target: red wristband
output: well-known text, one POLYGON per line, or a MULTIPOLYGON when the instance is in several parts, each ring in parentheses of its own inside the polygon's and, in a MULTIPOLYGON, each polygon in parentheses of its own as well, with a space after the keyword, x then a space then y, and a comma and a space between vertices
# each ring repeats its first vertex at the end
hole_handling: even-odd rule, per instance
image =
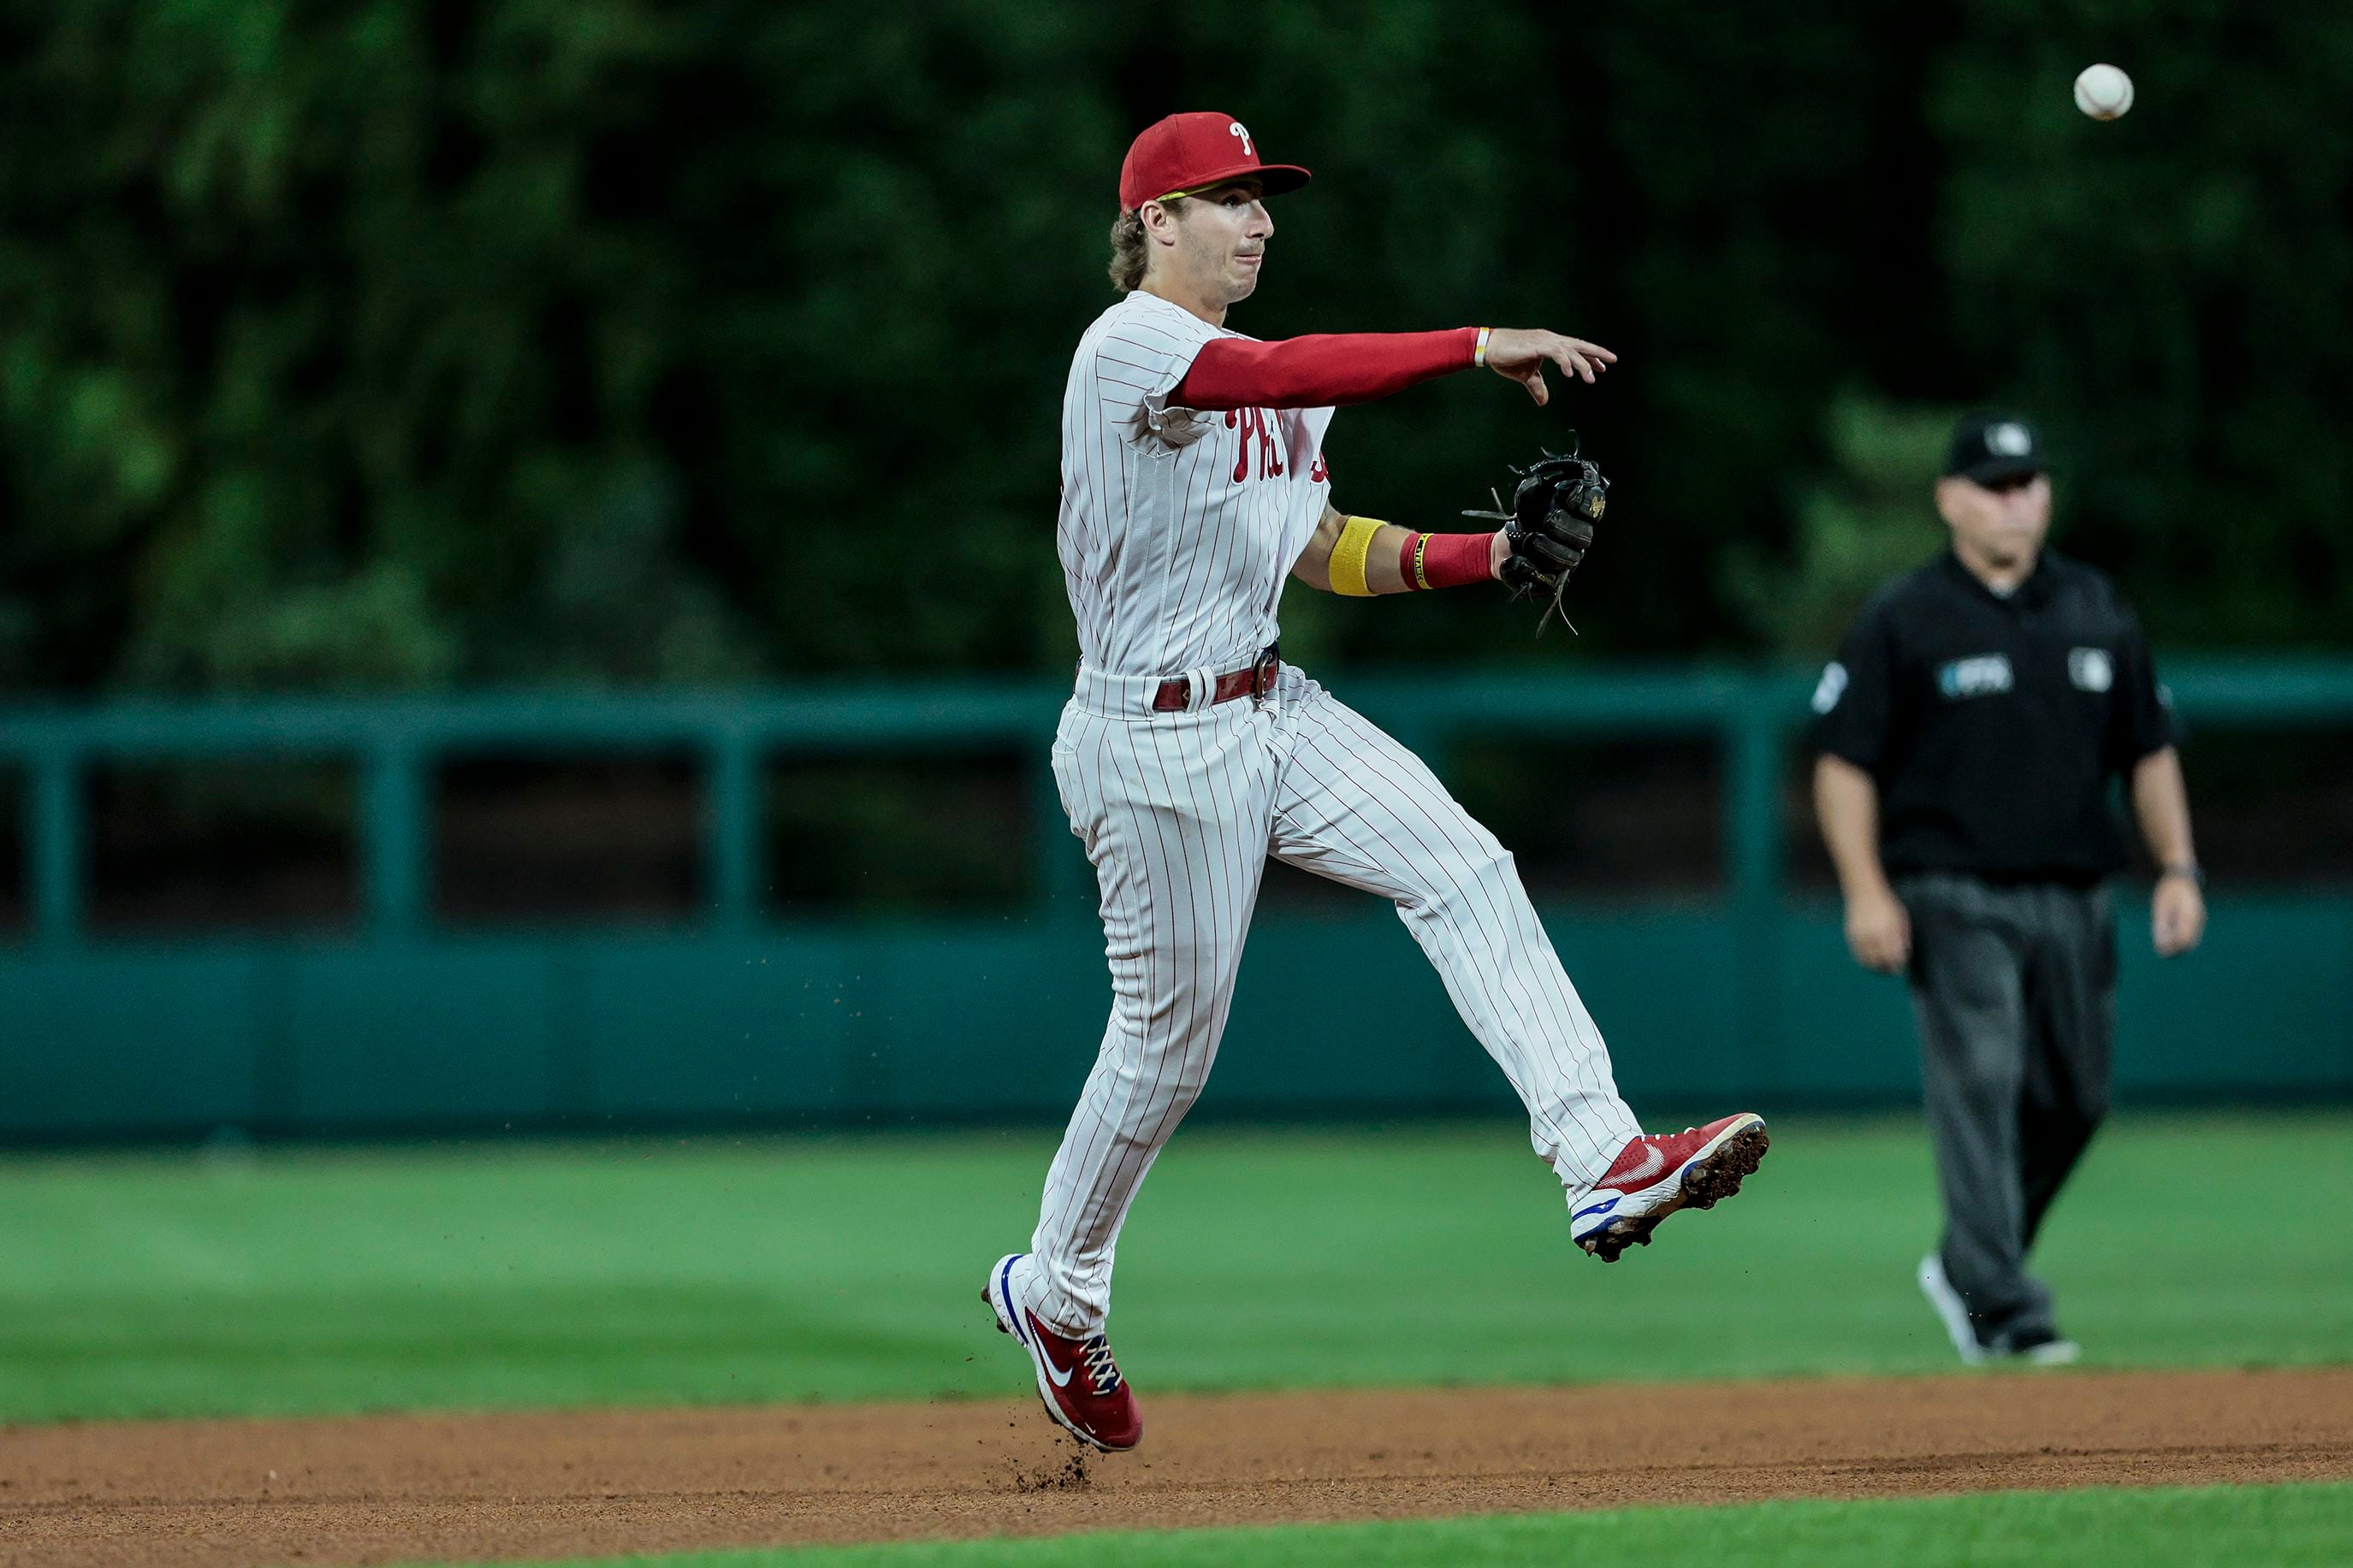
POLYGON ((1492 559, 1493 533, 1413 533, 1404 542, 1399 561, 1400 574, 1408 591, 1463 585, 1493 580, 1492 559))

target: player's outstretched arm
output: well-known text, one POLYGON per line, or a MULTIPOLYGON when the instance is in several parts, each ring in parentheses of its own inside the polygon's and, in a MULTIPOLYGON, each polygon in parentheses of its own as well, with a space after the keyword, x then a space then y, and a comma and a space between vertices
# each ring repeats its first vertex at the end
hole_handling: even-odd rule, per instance
POLYGON ((1424 533, 1377 520, 1346 515, 1327 504, 1318 528, 1293 568, 1293 575, 1310 587, 1347 596, 1372 596, 1499 579, 1509 548, 1504 533, 1454 534, 1424 533))
POLYGON ((1524 384, 1540 405, 1549 399, 1542 368, 1547 362, 1589 384, 1617 358, 1612 352, 1590 342, 1540 330, 1462 328, 1445 331, 1314 335, 1266 342, 1233 337, 1203 343, 1167 400, 1174 406, 1199 409, 1336 407, 1375 401, 1436 376, 1482 366, 1524 384))

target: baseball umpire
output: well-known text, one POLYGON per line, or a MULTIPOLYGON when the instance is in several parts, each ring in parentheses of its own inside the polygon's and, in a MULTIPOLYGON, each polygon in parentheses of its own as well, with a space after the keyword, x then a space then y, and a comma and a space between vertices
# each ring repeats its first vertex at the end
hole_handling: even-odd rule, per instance
POLYGON ((2155 951, 2169 957, 2197 944, 2206 919, 2172 713, 2135 616, 2105 575, 2044 548, 2052 496, 2038 431, 2018 416, 1984 410, 1964 418, 1953 435, 1935 498, 1951 535, 1949 552, 1884 586, 1865 606, 1816 689, 1816 815, 1845 897, 1845 936, 1857 961, 1873 971, 1907 973, 1920 1037, 1926 1110, 1944 1200, 1944 1240, 1919 1266, 1918 1281, 1965 1362, 2071 1363, 2079 1350, 2058 1331, 2051 1292, 2024 1266, 2043 1218, 2107 1110, 2116 955, 2106 879, 2127 862, 2110 786, 2124 776, 2143 837, 2160 869, 2151 917, 2155 951))
MULTIPOLYGON (((1111 277, 1121 298, 1082 334, 1065 388, 1058 545, 1082 656, 1051 754, 1063 805, 1096 869, 1113 1001, 1097 1058, 1047 1176, 1029 1250, 998 1258, 982 1292, 997 1323, 1029 1356, 1045 1411, 1079 1439, 1108 1451, 1135 1447, 1142 1415, 1104 1337, 1117 1237, 1147 1171, 1207 1081, 1227 1019, 1246 932, 1269 856, 1388 900, 1530 1112, 1531 1142, 1563 1184, 1572 1242, 1608 1262, 1672 1214, 1729 1197, 1767 1150, 1763 1120, 1743 1112, 1674 1134, 1645 1134, 1615 1088, 1608 1051, 1551 946, 1506 852, 1417 757, 1279 656, 1276 613, 1286 579, 1355 598, 1500 582, 1555 604, 1605 510, 1606 479, 1581 458, 1547 458, 1524 472, 1494 531, 1430 533, 1338 510, 1323 440, 1336 406, 1385 397, 1438 375, 1482 369, 1518 383, 1544 405, 1546 364, 1591 384, 1616 356, 1598 345, 1545 331, 1499 328, 1254 341, 1226 326, 1229 310, 1254 291, 1274 228, 1265 199, 1306 184, 1308 171, 1268 160, 1244 124, 1220 113, 1165 118, 1137 136, 1122 168, 1111 277)), ((1400 978, 1373 964, 1296 978, 1299 984, 1387 990, 1400 978)), ((1335 1078, 1348 1071, 1349 1041, 1326 1041, 1335 1078)))

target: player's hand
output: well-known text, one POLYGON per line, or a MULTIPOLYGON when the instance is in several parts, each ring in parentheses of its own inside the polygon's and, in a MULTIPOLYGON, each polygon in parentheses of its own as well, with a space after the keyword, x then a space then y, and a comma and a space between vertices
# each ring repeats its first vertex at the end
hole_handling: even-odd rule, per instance
POLYGON ((2196 947, 2201 940, 2207 918, 2201 891, 2193 878, 2184 875, 2163 876, 2156 885, 2152 901, 2152 935, 2155 951, 2161 957, 2170 957, 2196 947))
POLYGON ((1547 404, 1550 391, 1543 374, 1546 363, 1556 365, 1564 374, 1591 384, 1618 359, 1614 353, 1598 344, 1541 330, 1496 328, 1491 331, 1484 362, 1487 369, 1524 385, 1539 407, 1547 404))
POLYGON ((1843 927, 1852 953, 1863 967, 1883 973, 1901 973, 1908 961, 1911 941, 1908 913, 1891 889, 1883 888, 1848 899, 1843 927))

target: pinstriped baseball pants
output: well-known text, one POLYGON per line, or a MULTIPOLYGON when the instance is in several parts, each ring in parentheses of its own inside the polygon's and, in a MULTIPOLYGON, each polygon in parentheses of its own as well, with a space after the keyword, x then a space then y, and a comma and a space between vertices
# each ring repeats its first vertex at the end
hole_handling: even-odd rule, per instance
POLYGON ((1107 1313, 1115 1242, 1131 1204, 1157 1153, 1206 1084, 1229 1011, 1233 984, 1267 856, 1388 899, 1438 971, 1463 1021, 1498 1063, 1530 1112, 1533 1144, 1574 1196, 1587 1190, 1640 1128, 1615 1089, 1606 1048, 1527 900, 1510 854, 1457 803, 1419 758, 1288 665, 1273 697, 1163 714, 1148 712, 1150 686, 1086 672, 1059 726, 1052 760, 1064 806, 1096 869, 1114 1000, 1099 1054, 1049 1173, 1035 1236, 1032 1310, 1063 1333, 1097 1333, 1107 1313))

